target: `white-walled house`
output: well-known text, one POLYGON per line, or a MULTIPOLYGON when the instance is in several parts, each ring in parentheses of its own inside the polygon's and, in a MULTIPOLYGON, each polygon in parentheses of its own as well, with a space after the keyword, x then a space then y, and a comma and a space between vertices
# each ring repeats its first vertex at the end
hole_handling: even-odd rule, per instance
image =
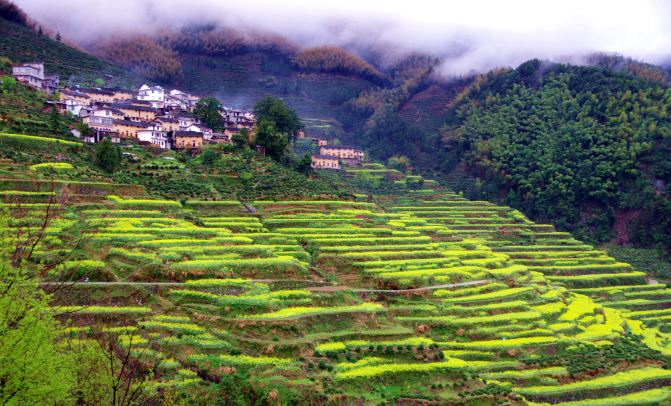
POLYGON ((204 140, 210 140, 212 137, 213 133, 212 129, 209 128, 201 124, 192 124, 184 128, 183 131, 202 132, 204 140))
POLYGON ((13 75, 18 81, 22 83, 27 84, 32 87, 40 89, 42 88, 42 82, 44 79, 44 67, 43 63, 35 62, 27 63, 12 67, 12 71, 13 75))
POLYGON ((143 101, 147 101, 151 103, 152 107, 159 108, 163 108, 165 103, 165 93, 164 89, 160 86, 149 86, 145 84, 140 87, 138 91, 138 95, 137 99, 143 101))
POLYGON ((148 128, 137 130, 137 137, 138 141, 143 142, 141 141, 147 142, 158 148, 165 149, 170 149, 170 142, 166 131, 163 131, 160 123, 153 122, 148 128))
POLYGON ((73 99, 66 99, 64 100, 66 111, 74 115, 79 116, 81 115, 82 110, 88 108, 88 104, 86 104, 79 100, 73 99))
POLYGON ((88 108, 91 106, 92 102, 91 98, 87 95, 76 90, 70 90, 66 89, 59 92, 60 102, 64 104, 66 111, 71 114, 78 116, 80 116, 80 111, 84 108, 88 108))
POLYGON ((20 82, 42 91, 48 94, 51 94, 57 91, 59 83, 59 75, 45 75, 44 64, 41 62, 29 62, 12 67, 12 75, 20 82))
POLYGON ((195 96, 179 90, 177 89, 173 89, 166 95, 165 100, 165 107, 176 107, 182 110, 187 111, 192 111, 197 103, 200 99, 198 96, 195 96))
POLYGON ((179 124, 181 129, 183 130, 188 127, 195 124, 198 124, 198 120, 193 116, 185 115, 179 115, 176 117, 179 121, 179 124))
POLYGON ((80 109, 79 116, 83 118, 83 117, 90 116, 101 117, 115 119, 123 119, 124 117, 123 113, 117 109, 93 106, 95 107, 91 108, 89 107, 80 109))
POLYGON ((86 115, 83 119, 83 123, 87 125, 94 130, 109 131, 113 131, 113 119, 111 118, 95 116, 96 115, 86 115))

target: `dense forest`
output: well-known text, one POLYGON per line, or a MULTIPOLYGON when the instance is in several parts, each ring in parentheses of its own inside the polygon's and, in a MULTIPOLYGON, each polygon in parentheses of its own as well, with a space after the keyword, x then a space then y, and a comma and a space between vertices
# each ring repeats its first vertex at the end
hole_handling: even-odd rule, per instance
POLYGON ((485 198, 500 199, 538 220, 551 222, 584 238, 598 243, 615 239, 620 243, 632 243, 669 249, 671 202, 668 195, 671 166, 667 156, 671 150, 671 126, 669 120, 671 89, 655 81, 605 68, 549 64, 532 59, 514 70, 491 73, 477 80, 454 102, 441 133, 447 154, 439 169, 446 174, 465 163, 468 175, 483 180, 469 191, 485 198))
POLYGON ((311 48, 303 50, 294 57, 293 62, 295 66, 302 70, 308 71, 325 72, 333 72, 347 74, 353 74, 370 80, 381 85, 385 85, 388 81, 377 69, 364 60, 340 48, 331 46, 320 46, 322 47, 311 48))
POLYGON ((515 69, 501 69, 452 83, 452 95, 442 128, 438 131, 426 131, 400 119, 400 108, 406 100, 419 92, 434 80, 429 69, 384 94, 376 105, 362 95, 352 107, 372 106, 367 124, 359 133, 361 141, 377 159, 387 159, 396 154, 408 156, 415 167, 441 178, 470 197, 499 201, 514 206, 538 221, 553 223, 581 238, 597 243, 610 241, 656 248, 669 253, 671 203, 668 193, 671 170, 668 155, 671 150, 671 126, 669 120, 671 97, 664 70, 623 58, 595 55, 589 67, 558 64, 535 60, 528 61, 515 69))

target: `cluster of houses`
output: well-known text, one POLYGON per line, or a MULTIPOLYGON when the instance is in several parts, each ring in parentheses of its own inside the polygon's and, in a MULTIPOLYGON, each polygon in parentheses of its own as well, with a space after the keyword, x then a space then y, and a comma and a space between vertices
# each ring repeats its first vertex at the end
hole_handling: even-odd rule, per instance
POLYGON ((203 124, 192 112, 200 98, 176 89, 166 92, 162 87, 142 85, 136 92, 123 89, 109 88, 84 88, 64 89, 59 94, 58 108, 63 112, 79 116, 93 131, 93 135, 84 138, 88 142, 98 142, 106 137, 117 143, 125 139, 136 139, 140 144, 165 149, 200 149, 204 144, 217 143, 229 143, 234 135, 244 129, 251 129, 255 122, 253 115, 236 110, 225 109, 221 112, 225 125, 224 132, 217 133, 203 124))
POLYGON ((351 146, 340 145, 336 146, 332 145, 328 145, 328 141, 323 139, 315 140, 320 153, 311 156, 311 166, 315 169, 324 169, 341 170, 341 164, 354 165, 360 164, 365 159, 365 153, 361 150, 351 146))
MULTIPOLYGON (((61 113, 78 116, 92 130, 92 135, 84 135, 73 129, 73 134, 87 142, 95 143, 107 138, 116 143, 126 139, 136 140, 139 144, 164 149, 200 149, 204 144, 221 143, 230 143, 233 135, 244 129, 251 130, 256 122, 253 114, 239 110, 223 108, 220 112, 225 126, 223 132, 217 133, 200 122, 193 112, 200 98, 177 89, 167 91, 160 86, 143 85, 135 91, 118 88, 86 88, 80 87, 59 89, 59 77, 55 75, 46 75, 43 62, 34 62, 13 66, 13 76, 19 81, 48 94, 59 93, 59 101, 49 103, 56 106, 61 113)), ((363 151, 354 147, 341 145, 328 145, 328 141, 323 139, 314 139, 320 153, 311 156, 311 166, 316 169, 341 170, 341 164, 354 165, 360 164, 364 159, 365 155, 363 151)))
POLYGON ((80 87, 58 89, 58 76, 44 75, 44 63, 24 63, 13 68, 13 75, 19 81, 46 93, 52 94, 58 91, 59 101, 49 103, 57 108, 61 113, 78 116, 92 130, 92 135, 84 135, 73 129, 73 134, 87 142, 95 143, 107 138, 116 143, 126 139, 133 139, 143 145, 164 149, 198 149, 206 144, 231 142, 232 136, 244 129, 251 130, 255 123, 255 118, 251 113, 225 108, 220 111, 224 125, 224 131, 217 133, 200 122, 193 112, 200 97, 175 89, 167 91, 160 86, 143 85, 135 91, 118 88, 86 88, 80 87))

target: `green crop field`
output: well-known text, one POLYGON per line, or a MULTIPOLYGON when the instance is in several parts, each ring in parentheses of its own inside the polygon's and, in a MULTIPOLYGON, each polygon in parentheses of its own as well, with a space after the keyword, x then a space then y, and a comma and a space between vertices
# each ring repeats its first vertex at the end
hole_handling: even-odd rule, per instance
MULTIPOLYGON (((419 193, 409 188, 363 201, 333 198, 284 200, 179 200, 147 194, 140 188, 99 178, 82 181, 82 165, 56 165, 44 158, 0 181, 2 206, 8 214, 4 230, 37 230, 48 207, 53 215, 29 261, 29 267, 60 261, 39 275, 42 285, 59 287, 51 297, 51 309, 63 328, 63 339, 85 342, 105 334, 153 373, 141 390, 152 395, 170 390, 183 396, 222 396, 222 381, 257 394, 273 392, 281 404, 325 404, 336 398, 343 404, 378 404, 403 399, 440 404, 562 404, 569 405, 658 404, 669 397, 671 349, 670 289, 662 283, 648 284, 648 274, 547 225, 536 225, 514 209, 482 201, 471 201, 438 186, 419 193), (51 187, 44 186, 46 168, 54 168, 51 187), (75 190, 74 195, 64 196, 62 190, 75 190)), ((25 139, 29 143, 51 143, 60 148, 76 147, 54 140, 25 139)))

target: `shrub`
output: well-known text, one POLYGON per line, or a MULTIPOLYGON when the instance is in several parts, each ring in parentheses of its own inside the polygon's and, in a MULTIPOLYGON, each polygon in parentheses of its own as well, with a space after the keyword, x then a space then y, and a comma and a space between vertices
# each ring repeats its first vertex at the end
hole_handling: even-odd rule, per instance
POLYGON ((370 303, 366 302, 358 305, 346 306, 320 307, 292 307, 279 310, 271 313, 251 315, 239 316, 243 319, 254 320, 282 320, 299 318, 318 315, 322 315, 348 313, 371 313, 388 311, 382 305, 375 303, 370 303))
POLYGON ((291 359, 285 358, 270 357, 264 356, 254 357, 242 354, 238 355, 233 355, 221 354, 217 356, 199 355, 188 356, 189 362, 203 363, 205 362, 216 365, 233 365, 243 367, 274 366, 285 366, 291 363, 291 359))
POLYGON ((153 320, 145 321, 139 323, 140 326, 149 329, 167 330, 179 333, 193 335, 197 335, 205 333, 206 331, 204 328, 195 324, 182 322, 177 323, 173 322, 169 322, 153 320))
POLYGON ((671 371, 655 367, 644 368, 619 372, 612 375, 598 377, 590 380, 580 381, 565 384, 557 386, 535 386, 515 388, 515 391, 524 395, 539 396, 557 395, 567 393, 573 393, 583 391, 604 389, 611 390, 618 387, 634 385, 659 380, 671 378, 671 371))
POLYGON ((71 146, 80 147, 84 144, 77 142, 69 141, 61 139, 35 136, 20 134, 0 133, 0 139, 2 137, 5 144, 10 144, 13 142, 17 143, 17 145, 23 145, 34 146, 37 144, 41 144, 49 148, 55 144, 59 144, 65 146, 71 146))
POLYGON ((37 164, 30 166, 30 169, 34 171, 47 172, 51 170, 58 172, 65 172, 73 169, 74 168, 71 164, 63 162, 49 162, 37 164))
POLYGON ((451 358, 446 361, 441 362, 414 364, 404 364, 398 363, 392 364, 370 365, 366 365, 336 373, 334 377, 339 380, 363 378, 371 378, 386 374, 421 373, 445 370, 462 369, 468 367, 466 362, 455 358, 451 358))
POLYGON ((142 314, 151 313, 152 309, 148 307, 110 306, 56 306, 52 308, 57 312, 62 313, 93 314, 94 315, 103 314, 142 314))

